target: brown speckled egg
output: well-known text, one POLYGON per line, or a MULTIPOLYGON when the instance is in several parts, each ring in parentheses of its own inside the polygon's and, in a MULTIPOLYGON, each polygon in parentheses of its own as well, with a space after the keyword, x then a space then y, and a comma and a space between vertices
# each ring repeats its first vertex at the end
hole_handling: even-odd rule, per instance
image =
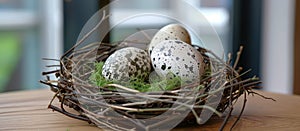
POLYGON ((180 77, 183 81, 188 82, 192 82, 199 81, 200 77, 204 70, 203 58, 201 54, 194 48, 190 45, 184 42, 177 40, 168 40, 160 43, 155 46, 151 55, 152 65, 156 72, 156 73, 162 77, 164 77, 170 72, 180 77))
POLYGON ((157 32, 152 39, 148 47, 148 52, 151 56, 152 52, 152 51, 155 46, 163 41, 168 40, 180 40, 186 43, 191 44, 191 39, 189 34, 187 30, 182 26, 178 24, 171 24, 164 27, 157 32))
POLYGON ((108 57, 108 58, 105 62, 102 70, 102 74, 106 79, 120 81, 127 81, 131 79, 129 78, 136 77, 145 77, 150 73, 151 69, 151 64, 150 57, 147 52, 141 49, 133 47, 129 47, 118 50, 108 57))

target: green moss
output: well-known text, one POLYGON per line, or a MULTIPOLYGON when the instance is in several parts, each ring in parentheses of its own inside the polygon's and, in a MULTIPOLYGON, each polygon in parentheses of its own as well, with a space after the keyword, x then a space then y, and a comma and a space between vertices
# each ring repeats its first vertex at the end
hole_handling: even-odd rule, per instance
POLYGON ((182 79, 181 81, 180 77, 176 76, 173 74, 168 74, 166 79, 162 79, 158 77, 152 80, 151 84, 144 79, 145 74, 144 74, 139 77, 131 78, 129 83, 123 84, 119 82, 105 79, 102 75, 102 68, 104 64, 104 62, 98 62, 100 63, 95 63, 95 72, 91 75, 90 80, 96 85, 102 87, 108 84, 117 83, 133 89, 137 90, 141 92, 160 91, 172 90, 178 87, 182 84, 182 79))
POLYGON ((102 75, 102 68, 104 64, 104 62, 98 62, 100 63, 95 63, 95 72, 91 75, 90 80, 91 81, 96 85, 101 87, 106 85, 109 84, 115 83, 113 81, 105 79, 102 75))
POLYGON ((180 79, 181 78, 177 76, 170 72, 165 79, 163 79, 161 80, 158 76, 157 79, 154 79, 151 85, 151 87, 149 87, 148 91, 162 91, 173 90, 178 87, 182 85, 180 84, 186 84, 180 79))

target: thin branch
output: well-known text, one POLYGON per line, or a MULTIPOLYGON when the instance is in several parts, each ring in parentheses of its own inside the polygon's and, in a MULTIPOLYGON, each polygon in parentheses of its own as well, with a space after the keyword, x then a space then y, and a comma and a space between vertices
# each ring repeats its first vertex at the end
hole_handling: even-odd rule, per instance
POLYGON ((237 57, 234 64, 233 69, 236 69, 238 63, 241 56, 241 54, 243 50, 243 46, 240 46, 240 49, 237 53, 237 57))
POLYGON ((231 127, 230 130, 232 131, 233 129, 236 125, 240 119, 243 113, 246 106, 247 98, 246 92, 244 92, 244 99, 242 108, 237 118, 234 123, 231 127))
POLYGON ((272 100, 273 101, 277 101, 275 99, 268 97, 265 96, 260 94, 253 91, 248 91, 249 94, 254 94, 259 96, 265 99, 272 100))
POLYGON ((53 110, 61 113, 72 118, 80 120, 87 121, 89 123, 91 123, 90 119, 86 117, 76 115, 62 110, 57 107, 53 106, 54 105, 50 105, 47 107, 53 110))
POLYGON ((53 70, 55 71, 43 72, 42 71, 42 75, 47 75, 59 72, 61 70, 53 70))
MULTIPOLYGON (((222 124, 219 130, 220 131, 222 131, 225 127, 227 123, 228 122, 233 110, 232 99, 232 95, 233 89, 231 86, 230 91, 229 95, 230 93, 229 100, 229 110, 230 110, 222 124)), ((231 84, 233 83, 231 82, 230 82, 231 84)))

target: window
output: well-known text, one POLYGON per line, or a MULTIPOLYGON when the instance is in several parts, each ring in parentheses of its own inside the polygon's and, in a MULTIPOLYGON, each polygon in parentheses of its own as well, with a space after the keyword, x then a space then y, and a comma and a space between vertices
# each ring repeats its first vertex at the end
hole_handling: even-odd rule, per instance
POLYGON ((60 23, 60 4, 59 0, 46 0, 42 1, 32 0, 0 0, 0 76, 0 91, 6 91, 24 89, 32 89, 42 87, 37 81, 42 78, 41 75, 42 67, 48 64, 53 64, 50 62, 41 61, 42 57, 53 58, 57 58, 60 54, 60 29, 59 31, 60 23))

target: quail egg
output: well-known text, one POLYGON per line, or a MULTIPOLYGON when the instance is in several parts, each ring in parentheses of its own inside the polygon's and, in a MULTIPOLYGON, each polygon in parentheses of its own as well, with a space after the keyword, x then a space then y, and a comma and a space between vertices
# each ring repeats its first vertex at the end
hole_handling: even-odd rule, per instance
POLYGON ((133 77, 141 77, 145 78, 150 73, 151 69, 151 62, 150 57, 147 52, 141 49, 133 47, 127 47, 122 49, 118 50, 108 57, 103 66, 102 73, 102 74, 106 79, 118 81, 123 82, 125 82, 129 80, 133 77))
POLYGON ((161 42, 167 40, 180 40, 186 43, 191 44, 191 39, 189 34, 187 30, 182 26, 178 24, 169 24, 161 29, 155 34, 150 43, 148 47, 148 52, 151 56, 154 47, 161 42))
POLYGON ((183 81, 188 82, 192 82, 199 81, 200 77, 204 70, 203 58, 201 54, 194 48, 190 45, 182 41, 178 40, 167 40, 158 44, 154 47, 151 55, 152 65, 154 69, 159 76, 164 77, 169 73, 171 73, 175 75, 180 77, 183 81))

